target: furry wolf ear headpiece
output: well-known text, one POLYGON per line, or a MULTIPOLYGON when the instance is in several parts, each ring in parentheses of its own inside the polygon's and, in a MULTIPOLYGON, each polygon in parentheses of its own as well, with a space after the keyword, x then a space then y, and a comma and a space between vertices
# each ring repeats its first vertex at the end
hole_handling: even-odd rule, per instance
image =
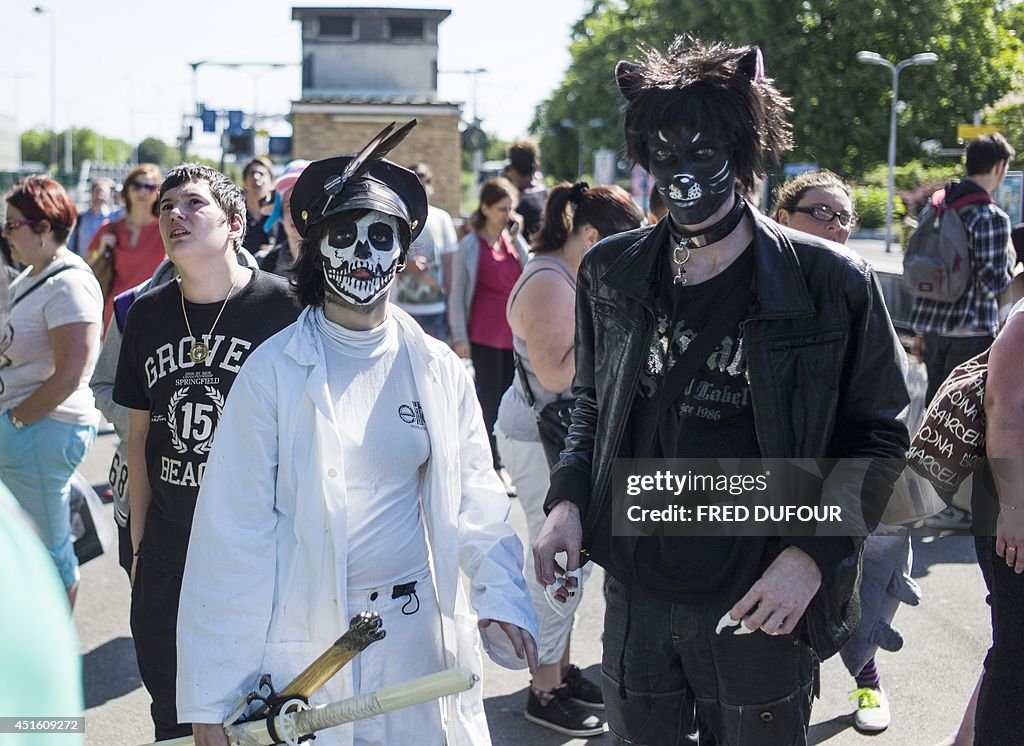
POLYGON ((791 129, 786 116, 792 111, 788 100, 765 74, 762 54, 757 46, 734 47, 718 42, 708 45, 693 37, 677 37, 665 54, 649 46, 642 47, 640 62, 620 61, 615 68, 616 83, 626 102, 624 115, 626 154, 635 163, 647 169, 650 162, 648 136, 664 127, 684 125, 697 131, 712 132, 730 148, 737 181, 747 192, 753 189, 756 177, 763 176, 765 159, 777 162, 781 154, 792 147, 791 129))

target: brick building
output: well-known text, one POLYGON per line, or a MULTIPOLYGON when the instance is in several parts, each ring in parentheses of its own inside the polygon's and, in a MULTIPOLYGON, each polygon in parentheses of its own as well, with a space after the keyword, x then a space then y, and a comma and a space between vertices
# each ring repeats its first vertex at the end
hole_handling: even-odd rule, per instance
POLYGON ((292 103, 293 158, 317 159, 353 151, 361 147, 386 124, 418 119, 418 126, 388 158, 405 166, 420 160, 429 164, 434 174, 432 202, 456 216, 459 210, 461 149, 460 132, 461 104, 437 99, 437 27, 451 12, 447 10, 391 8, 292 8, 292 18, 302 24, 302 98, 292 103))

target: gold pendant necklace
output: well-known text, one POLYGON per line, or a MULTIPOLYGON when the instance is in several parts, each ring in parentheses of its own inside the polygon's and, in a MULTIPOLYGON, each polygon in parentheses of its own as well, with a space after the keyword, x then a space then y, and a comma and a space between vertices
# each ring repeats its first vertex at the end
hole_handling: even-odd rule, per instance
MULTIPOLYGON (((181 281, 179 278, 179 290, 183 315, 189 335, 192 340, 192 345, 189 351, 189 357, 194 364, 200 365, 205 363, 209 357, 211 351, 209 346, 205 343, 196 339, 192 332, 185 307, 184 293, 181 289, 181 281)), ((209 340, 212 336, 215 328, 235 287, 237 280, 237 271, 233 276, 230 288, 208 333, 204 336, 209 340)))

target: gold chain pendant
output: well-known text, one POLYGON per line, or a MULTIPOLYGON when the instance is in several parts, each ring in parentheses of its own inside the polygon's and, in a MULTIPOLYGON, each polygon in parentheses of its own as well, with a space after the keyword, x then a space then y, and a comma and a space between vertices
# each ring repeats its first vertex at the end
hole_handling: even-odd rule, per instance
MULTIPOLYGON (((200 365, 205 364, 211 353, 209 346, 205 343, 196 339, 192 331, 186 310, 184 294, 180 287, 181 280, 179 277, 179 291, 183 316, 189 335, 192 339, 192 346, 189 351, 189 358, 195 364, 200 365)), ((231 285, 210 330, 206 336, 210 338, 220 319, 235 287, 237 276, 233 276, 231 285)))
POLYGON ((204 342, 195 341, 192 346, 189 352, 189 356, 192 362, 199 365, 204 364, 207 360, 210 354, 210 349, 204 342))

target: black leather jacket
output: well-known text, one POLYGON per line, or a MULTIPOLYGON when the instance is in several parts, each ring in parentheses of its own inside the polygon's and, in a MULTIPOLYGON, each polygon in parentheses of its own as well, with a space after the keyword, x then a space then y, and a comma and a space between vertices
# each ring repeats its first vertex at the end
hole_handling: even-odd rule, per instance
MULTIPOLYGON (((909 402, 902 367, 903 354, 872 270, 866 261, 839 245, 784 228, 754 211, 755 299, 742 326, 757 439, 764 458, 882 458, 885 481, 894 482, 909 444, 904 418, 909 402)), ((546 508, 566 498, 581 507, 583 546, 590 558, 608 568, 623 558, 610 556, 610 480, 653 329, 656 264, 668 235, 665 219, 657 225, 610 237, 590 250, 579 270, 576 315, 576 371, 573 388, 576 403, 565 451, 552 473, 546 508)), ((807 614, 816 653, 823 659, 834 653, 849 634, 858 614, 854 597, 859 579, 860 541, 846 537, 790 537, 783 542, 801 547, 816 560, 822 572, 823 583, 807 614)))

